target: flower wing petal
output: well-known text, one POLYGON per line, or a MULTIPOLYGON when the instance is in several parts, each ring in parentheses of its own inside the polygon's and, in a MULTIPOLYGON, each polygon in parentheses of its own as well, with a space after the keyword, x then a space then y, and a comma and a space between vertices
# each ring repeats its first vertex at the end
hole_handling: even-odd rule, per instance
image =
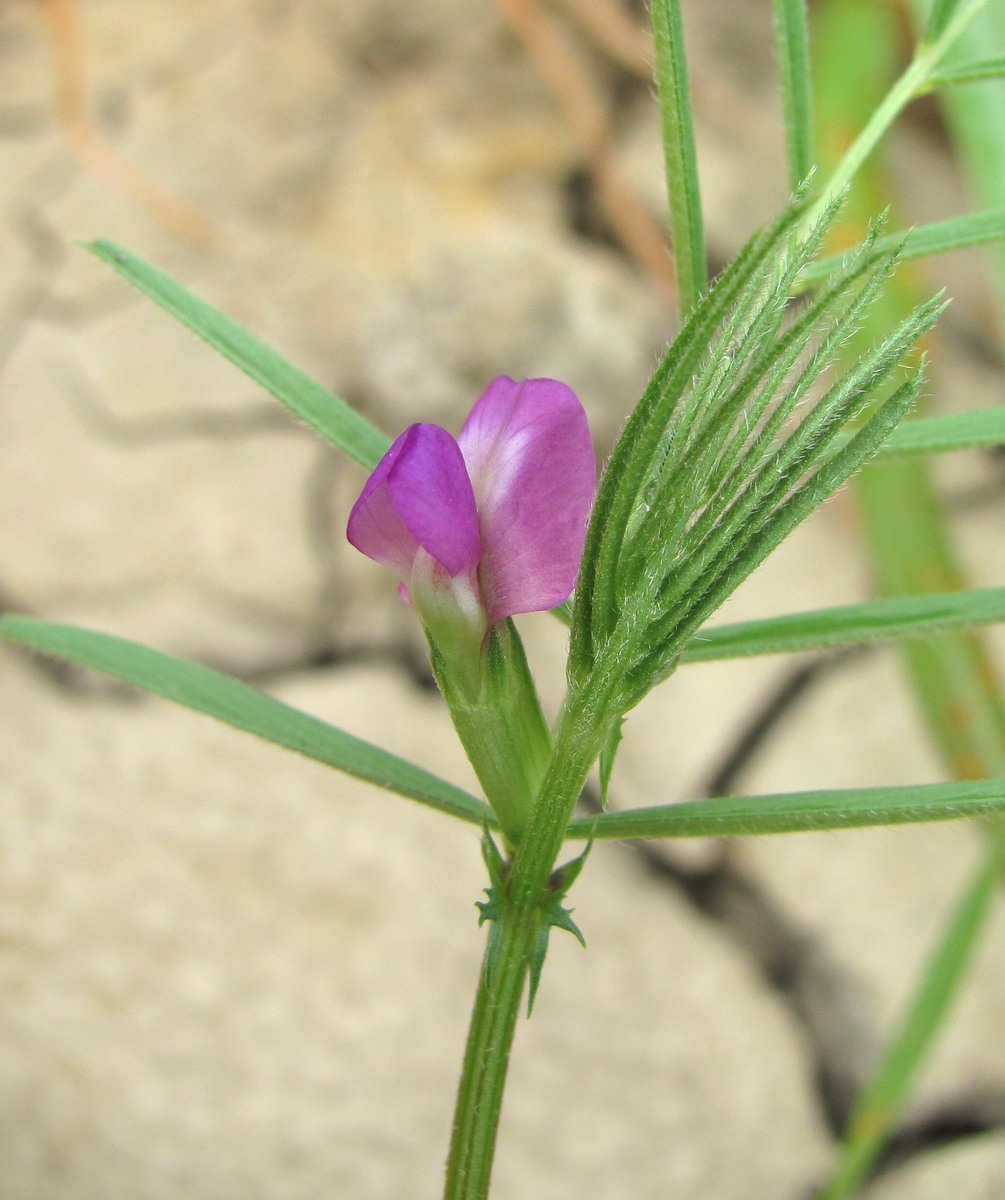
POLYGON ((459 445, 452 435, 437 425, 419 424, 408 429, 409 440, 388 473, 388 486, 395 508, 406 528, 422 547, 454 577, 477 565, 481 551, 475 496, 459 445))
POLYGON ((396 440, 370 476, 348 519, 347 535, 350 542, 369 557, 396 571, 402 579, 408 580, 420 545, 453 577, 477 565, 480 548, 476 508, 471 483, 457 442, 446 430, 434 425, 417 424, 408 428, 396 440))
POLYGON ((493 380, 475 406, 457 439, 471 478, 478 507, 482 552, 479 577, 490 625, 512 614, 548 609, 566 599, 573 588, 581 559, 596 480, 595 458, 585 413, 575 393, 558 381, 539 379, 518 382, 503 376, 493 380))
POLYGON ((410 441, 413 426, 403 432, 394 442, 368 478, 360 495, 352 509, 347 524, 347 537, 350 543, 368 557, 395 571, 402 579, 409 576, 419 544, 415 535, 408 530, 396 508, 393 497, 388 486, 388 476, 410 441))

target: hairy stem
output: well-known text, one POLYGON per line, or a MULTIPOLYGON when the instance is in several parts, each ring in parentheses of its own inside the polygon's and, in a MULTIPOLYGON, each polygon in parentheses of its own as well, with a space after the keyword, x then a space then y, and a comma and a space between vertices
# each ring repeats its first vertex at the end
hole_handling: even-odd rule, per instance
POLYGON ((579 703, 568 703, 557 729, 554 748, 533 812, 507 870, 501 910, 483 963, 473 1009, 457 1099, 443 1200, 487 1200, 509 1057, 524 988, 541 921, 541 906, 583 783, 604 742, 611 721, 610 707, 584 696, 579 703))
POLYGON ((816 203, 806 216, 804 228, 811 229, 827 206, 850 182, 899 114, 912 101, 925 92, 939 65, 962 32, 989 0, 970 0, 969 4, 963 4, 944 30, 932 42, 920 44, 912 60, 875 110, 868 122, 837 166, 816 203))
POLYGON ((474 1003, 458 1093, 443 1200, 483 1200, 488 1194, 508 1063, 537 923, 536 908, 522 913, 508 907, 502 923, 501 939, 491 958, 487 950, 474 1003))

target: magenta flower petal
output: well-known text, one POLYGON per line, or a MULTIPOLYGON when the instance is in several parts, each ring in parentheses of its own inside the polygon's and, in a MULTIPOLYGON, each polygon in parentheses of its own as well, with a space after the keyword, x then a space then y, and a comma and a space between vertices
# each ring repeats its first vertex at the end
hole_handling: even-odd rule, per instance
POLYGON ((411 428, 397 438, 371 474, 351 511, 347 526, 347 537, 350 543, 367 556, 393 570, 401 577, 408 577, 418 548, 417 538, 408 531, 396 510, 387 485, 387 476, 410 438, 411 428))
POLYGON ((502 376, 492 382, 473 409, 458 440, 436 425, 413 425, 398 438, 369 478, 347 522, 348 539, 364 553, 395 571, 408 598, 440 650, 456 665, 476 662, 488 628, 510 615, 553 607, 569 596, 578 572, 595 485, 595 463, 585 413, 571 389, 553 380, 517 382, 502 376))
POLYGON ((453 577, 473 568, 479 560, 481 550, 475 501, 471 483, 457 441, 446 431, 436 425, 413 425, 400 435, 369 478, 350 515, 347 530, 348 540, 367 556, 395 570, 403 580, 408 581, 420 546, 453 577))
POLYGON ((595 460, 585 413, 573 391, 558 381, 540 379, 517 382, 501 376, 491 383, 474 407, 457 440, 474 487, 481 537, 479 579, 489 625, 516 613, 548 609, 568 598, 574 585, 582 555, 589 512, 594 498, 596 474, 595 460))

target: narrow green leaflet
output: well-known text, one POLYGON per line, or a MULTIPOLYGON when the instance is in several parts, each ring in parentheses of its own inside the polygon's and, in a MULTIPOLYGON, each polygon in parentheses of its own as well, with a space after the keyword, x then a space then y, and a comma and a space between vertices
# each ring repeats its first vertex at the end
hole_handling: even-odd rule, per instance
POLYGON ((129 252, 107 241, 97 241, 86 245, 89 250, 160 307, 187 327, 269 392, 334 446, 369 470, 375 466, 390 445, 390 439, 342 400, 326 390, 280 356, 257 338, 160 271, 129 252))
POLYGON ((572 605, 571 600, 568 600, 550 610, 551 614, 567 626, 571 623, 572 605))
POLYGON ((779 69, 788 156, 790 186, 793 193, 809 175, 813 163, 812 154, 811 83, 810 79, 809 42, 806 0, 774 0, 776 38, 778 47, 779 69))
POLYGON ((932 77, 929 85, 931 89, 948 86, 1005 78, 1005 56, 997 56, 966 63, 940 72, 932 77))
POLYGON ((878 391, 942 311, 940 297, 916 308, 810 405, 802 402, 876 300, 893 266, 892 256, 876 260, 872 250, 876 229, 831 282, 788 324, 783 319, 792 281, 814 254, 834 212, 833 205, 793 253, 790 234, 802 215, 798 201, 771 228, 755 237, 694 310, 626 425, 603 476, 588 531, 571 624, 569 676, 572 691, 604 686, 626 712, 678 665, 680 654, 726 597, 806 517, 877 451, 912 405, 922 380, 917 368, 877 406, 878 391))
MULTIPOLYGON (((969 449, 986 448, 1005 444, 1005 405, 929 418, 908 419, 895 428, 875 453, 875 459, 901 458, 914 455, 953 452, 969 449)), ((847 444, 851 435, 841 435, 837 440, 839 445, 847 444)))
POLYGON ((819 1200, 848 1200, 855 1195, 892 1132, 913 1085, 947 1017, 980 940, 998 890, 1005 861, 1005 831, 999 828, 950 918, 921 975, 912 998, 884 1052, 873 1077, 854 1108, 832 1177, 819 1195, 819 1200))
POLYGON ((907 421, 893 431, 878 452, 877 457, 890 457, 924 453, 946 452, 1005 444, 1005 405, 981 410, 907 421))
POLYGON ((1005 779, 917 785, 719 798, 599 814, 572 820, 566 833, 569 839, 654 839, 684 837, 726 837, 801 832, 937 821, 1005 813, 1005 779))
POLYGON ((965 0, 935 0, 932 6, 922 39, 924 43, 931 43, 937 40, 942 34, 965 0))
MULTIPOLYGON (((877 255, 897 250, 899 259, 922 258, 955 251, 982 244, 1005 240, 1005 207, 996 207, 919 226, 907 231, 891 234, 877 240, 874 251, 877 255)), ((844 255, 832 255, 809 264, 801 273, 796 285, 797 291, 828 278, 832 272, 840 267, 844 259, 844 255)))
POLYGON ((216 719, 221 722, 433 808, 481 826, 495 823, 488 807, 469 794, 417 766, 296 709, 225 674, 114 636, 25 617, 8 615, 0 618, 0 637, 92 669, 216 719))
POLYGON ((681 314, 687 317, 707 287, 707 266, 689 83, 679 0, 652 0, 651 12, 656 62, 656 80, 662 117, 664 150, 670 213, 670 227, 681 314))
POLYGON ((613 731, 608 742, 600 754, 598 765, 602 807, 606 808, 609 785, 618 749, 622 740, 622 730, 625 718, 620 718, 616 723, 613 731))
POLYGON ((706 628, 689 643, 682 656, 682 663, 706 662, 740 657, 826 649, 908 636, 914 636, 1005 621, 1005 587, 961 592, 909 596, 706 628))

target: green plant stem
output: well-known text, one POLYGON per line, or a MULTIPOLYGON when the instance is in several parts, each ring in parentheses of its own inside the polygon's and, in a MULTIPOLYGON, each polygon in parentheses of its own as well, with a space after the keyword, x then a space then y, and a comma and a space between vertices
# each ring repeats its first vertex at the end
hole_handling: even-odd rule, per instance
MULTIPOLYGON (((990 207, 1005 206, 1005 80, 987 81, 976 87, 954 88, 940 94, 940 105, 947 120, 953 146, 965 170, 969 189, 980 204, 990 207)), ((998 3, 986 7, 960 37, 951 59, 952 66, 960 66, 989 54, 1005 55, 1005 7, 998 3)), ((997 299, 999 340, 1005 340, 1005 244, 1001 244, 988 255, 988 264, 997 299)), ((913 6, 919 20, 923 18, 923 0, 914 0, 913 6)))
POLYGON ((443 1200, 487 1200, 509 1057, 524 988, 541 921, 541 906, 574 809, 589 770, 605 743, 612 720, 609 706, 596 693, 568 702, 557 727, 554 748, 533 813, 509 865, 499 929, 494 929, 482 968, 471 1020, 457 1098, 443 1200))
POLYGON ((499 942, 490 965, 488 950, 484 959, 473 1009, 458 1092, 443 1200, 478 1200, 487 1197, 510 1052, 537 925, 535 908, 522 911, 508 905, 499 942))
POLYGON ((680 0, 653 0, 651 11, 655 56, 655 75, 662 119, 671 239, 681 316, 687 317, 707 287, 707 268, 701 200, 680 0))
POLYGON ((813 164, 808 20, 805 0, 774 0, 775 21, 781 90, 788 156, 790 189, 795 193, 809 174, 813 164))
POLYGON ((901 111, 918 96, 924 94, 940 63, 961 33, 989 0, 972 0, 961 7, 943 31, 933 42, 920 44, 912 60, 875 109, 871 117, 842 158, 829 179, 823 192, 807 215, 803 228, 809 231, 834 198, 846 188, 901 111))

